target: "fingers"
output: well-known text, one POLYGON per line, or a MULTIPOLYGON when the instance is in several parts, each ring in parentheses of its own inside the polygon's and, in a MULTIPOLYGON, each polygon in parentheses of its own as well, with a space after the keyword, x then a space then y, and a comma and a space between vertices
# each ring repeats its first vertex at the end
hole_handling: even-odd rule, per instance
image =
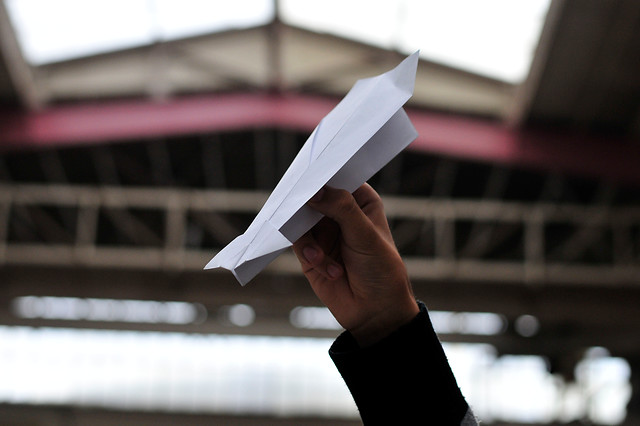
MULTIPOLYGON (((379 235, 376 226, 363 210, 363 208, 375 207, 374 210, 381 211, 381 201, 373 189, 369 185, 360 187, 356 192, 360 204, 356 199, 356 194, 352 195, 348 191, 325 186, 308 202, 309 206, 338 223, 345 242, 353 248, 362 247, 364 252, 371 248, 370 244, 377 239, 379 235), (360 202, 363 206, 361 209, 360 202)), ((378 213, 375 218, 376 222, 381 220, 378 213)))
POLYGON ((390 229, 384 210, 384 206, 382 200, 378 194, 369 184, 365 183, 352 194, 357 203, 365 214, 383 234, 392 244, 393 242, 390 229))
POLYGON ((377 193, 368 183, 365 183, 353 192, 353 196, 356 200, 359 206, 364 209, 366 205, 372 204, 376 204, 381 201, 380 197, 377 193))
POLYGON ((308 202, 309 206, 320 212, 326 217, 309 232, 299 239, 294 245, 294 251, 302 265, 303 271, 309 278, 311 274, 316 274, 328 280, 334 280, 342 276, 345 272, 341 263, 334 260, 341 258, 339 241, 351 249, 363 254, 369 254, 384 241, 394 247, 381 199, 371 186, 364 184, 352 194, 347 191, 328 187, 324 187, 308 202))
POLYGON ((310 231, 293 244, 294 251, 302 266, 303 272, 306 275, 318 274, 324 278, 330 280, 335 280, 341 277, 344 271, 341 265, 331 258, 330 253, 325 253, 323 249, 316 241, 310 231))

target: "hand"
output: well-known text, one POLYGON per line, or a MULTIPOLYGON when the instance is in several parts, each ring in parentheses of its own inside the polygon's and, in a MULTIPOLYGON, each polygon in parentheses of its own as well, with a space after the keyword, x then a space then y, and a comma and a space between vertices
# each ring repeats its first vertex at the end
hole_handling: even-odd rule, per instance
POLYGON ((325 216, 316 226, 297 241, 292 248, 301 263, 302 269, 317 296, 330 310, 339 323, 352 334, 362 348, 375 343, 415 317, 419 310, 413 294, 405 266, 394 244, 384 211, 381 199, 369 184, 364 184, 352 194, 344 190, 324 187, 307 204, 325 216))

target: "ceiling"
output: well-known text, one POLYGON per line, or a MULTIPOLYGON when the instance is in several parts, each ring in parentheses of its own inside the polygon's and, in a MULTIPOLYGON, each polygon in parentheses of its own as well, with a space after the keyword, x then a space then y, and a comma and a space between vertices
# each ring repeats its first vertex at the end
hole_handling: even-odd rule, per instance
POLYGON ((560 126, 587 132, 591 131, 637 138, 640 134, 640 57, 637 53, 640 49, 640 4, 632 0, 622 0, 607 2, 574 0, 555 2, 549 13, 538 51, 534 59, 530 75, 516 97, 516 104, 511 112, 522 123, 560 126))
MULTIPOLYGON (((293 329, 287 321, 291 307, 318 303, 302 280, 293 257, 283 256, 252 285, 240 289, 227 273, 204 274, 199 270, 211 254, 245 227, 314 126, 358 79, 393 68, 405 54, 358 41, 295 26, 277 19, 256 27, 224 31, 37 66, 29 65, 23 58, 4 6, 0 1, 0 219, 0 274, 2 301, 26 294, 201 301, 211 312, 234 303, 250 303, 260 319, 250 328, 230 330, 214 320, 187 329, 196 332, 326 336, 332 332, 293 329)), ((408 111, 421 137, 373 180, 385 197, 395 237, 407 258, 417 295, 440 309, 501 312, 511 320, 526 312, 540 318, 544 332, 535 339, 523 339, 513 331, 487 340, 506 353, 544 353, 555 363, 575 349, 600 343, 623 355, 639 355, 630 336, 638 326, 640 233, 640 48, 640 1, 553 0, 527 78, 517 86, 422 58, 408 111)), ((17 319, 0 305, 0 324, 33 325, 33 320, 17 319)), ((445 336, 452 341, 471 337, 445 336)))
MULTIPOLYGON (((357 78, 378 73, 397 63, 400 55, 391 51, 325 33, 319 33, 280 22, 276 16, 270 23, 254 28, 225 31, 39 66, 29 66, 23 58, 6 12, 3 6, 2 65, 0 69, 0 100, 4 105, 21 104, 33 109, 70 101, 139 97, 163 99, 194 93, 212 93, 251 89, 301 93, 316 93, 342 96, 357 78)), ((542 124, 589 131, 593 130, 631 137, 640 135, 638 59, 640 7, 634 0, 602 1, 559 0, 552 2, 528 76, 524 83, 516 86, 425 60, 421 61, 412 105, 443 111, 504 119, 513 124, 542 124)))
MULTIPOLYGON (((640 174, 634 160, 640 153, 640 108, 639 58, 631 52, 637 51, 640 13, 637 1, 623 0, 609 2, 560 0, 551 3, 527 79, 521 84, 515 85, 421 59, 413 98, 408 102, 421 137, 410 148, 475 161, 539 168, 629 182, 640 182, 640 174)), ((147 118, 165 112, 155 121, 169 122, 183 116, 184 105, 197 96, 186 114, 205 118, 214 104, 220 110, 234 111, 222 95, 241 93, 259 96, 253 103, 264 103, 261 94, 300 96, 317 105, 316 112, 301 123, 285 124, 282 119, 266 125, 288 126, 308 132, 358 78, 377 74, 393 67, 403 57, 400 53, 325 33, 319 33, 280 22, 276 14, 271 22, 252 28, 230 30, 32 67, 23 58, 11 25, 3 25, 0 77, 0 101, 5 107, 4 119, 0 118, 0 144, 14 148, 105 139, 105 135, 88 133, 78 140, 73 132, 59 133, 59 121, 97 123, 100 130, 121 116, 110 114, 110 106, 130 116, 134 110, 144 110, 135 122, 154 122, 147 118), (105 107, 88 114, 87 104, 105 107), (68 105, 79 106, 70 115, 68 105)), ((160 128, 135 129, 122 126, 119 138, 157 134, 160 128)), ((191 119, 174 131, 190 134, 191 119)), ((5 8, 0 8, 0 19, 10 24, 5 8)), ((255 120, 249 120, 245 126, 256 126, 255 120)), ((211 124, 209 131, 220 129, 211 124)))
MULTIPOLYGON (((8 150, 0 167, 3 179, 21 183, 49 183, 78 185, 169 186, 241 190, 272 188, 304 137, 358 78, 376 74, 395 66, 403 54, 332 35, 286 25, 276 17, 270 23, 252 28, 226 31, 32 67, 26 63, 9 25, 2 25, 1 98, 5 108, 0 120, 0 143, 8 150), (221 167, 213 176, 201 158, 221 167), (257 161, 261 156, 276 159, 268 164, 257 161), (118 142, 112 149, 103 145, 118 142)), ((627 54, 637 50, 640 10, 636 1, 552 1, 528 78, 518 86, 421 59, 409 113, 421 136, 380 180, 381 190, 391 195, 427 196, 535 203, 566 202, 598 206, 633 206, 638 200, 640 146, 637 142, 640 90, 637 55, 627 54)), ((598 244, 609 232, 569 232, 554 256, 588 261, 592 257, 608 262, 612 248, 600 254, 584 249, 598 244)), ((505 238, 503 249, 520 255, 528 237, 506 222, 505 238)), ((410 221, 402 227, 408 253, 425 249, 411 239, 423 226, 410 221)), ((463 252, 480 253, 485 237, 467 240, 463 252)), ((634 277, 624 272, 612 280, 627 283, 634 277)), ((5 7, 0 9, 2 23, 9 22, 5 7)), ((522 218, 516 227, 532 225, 528 218, 522 218)), ((8 192, 39 190, 16 187, 8 192)), ((490 234, 475 227, 473 234, 490 234)), ((30 232, 18 234, 29 240, 30 232)), ((473 218, 461 215, 460 222, 473 218)))
MULTIPOLYGON (((255 28, 225 32, 174 41, 35 67, 32 81, 41 105, 72 101, 139 97, 166 98, 195 93, 215 93, 242 90, 276 90, 282 92, 315 93, 342 96, 359 77, 377 74, 393 66, 402 55, 348 40, 282 24, 272 24, 255 28)), ((420 67, 414 98, 414 104, 448 110, 490 115, 500 114, 510 99, 511 85, 423 61, 420 67)))

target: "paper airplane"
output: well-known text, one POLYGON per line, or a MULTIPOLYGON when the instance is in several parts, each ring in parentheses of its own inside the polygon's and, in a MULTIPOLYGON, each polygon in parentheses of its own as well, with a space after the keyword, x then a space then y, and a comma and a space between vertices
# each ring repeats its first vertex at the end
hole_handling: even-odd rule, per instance
POLYGON ((303 146, 262 208, 246 231, 235 239, 210 260, 205 269, 221 267, 230 270, 243 286, 318 222, 322 216, 307 206, 307 201, 325 185, 348 190, 352 192, 369 179, 417 137, 417 133, 402 107, 412 95, 418 61, 418 51, 404 60, 394 69, 375 77, 358 80, 342 101, 326 116, 322 119, 303 146))

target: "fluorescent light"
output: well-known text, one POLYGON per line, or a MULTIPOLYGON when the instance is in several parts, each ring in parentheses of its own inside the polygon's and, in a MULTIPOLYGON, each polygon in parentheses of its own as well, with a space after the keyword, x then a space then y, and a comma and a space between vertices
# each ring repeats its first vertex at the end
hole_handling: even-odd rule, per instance
POLYGON ((342 328, 329 310, 324 307, 302 306, 297 306, 290 313, 290 320, 291 324, 298 328, 309 329, 340 330, 342 328))
POLYGON ((221 308, 219 314, 221 314, 223 318, 221 318, 224 322, 240 327, 245 327, 251 325, 254 321, 256 316, 254 309, 250 306, 246 304, 234 304, 236 305, 225 306, 221 308))
MULTIPOLYGON (((475 312, 430 311, 430 317, 436 333, 447 334, 488 335, 496 335, 502 333, 506 329, 507 323, 506 319, 501 315, 493 313, 475 312)), ((303 306, 299 306, 290 311, 290 323, 297 328, 310 329, 340 330, 342 328, 331 313, 326 307, 303 306)))
POLYGON ((86 298, 39 296, 22 296, 13 300, 12 305, 14 313, 19 317, 33 319, 84 321, 183 324, 187 324, 201 322, 206 316, 206 310, 202 305, 193 303, 169 301, 152 301, 86 298))
POLYGON ((442 334, 484 335, 494 335, 501 334, 506 329, 507 323, 506 319, 502 316, 494 313, 474 312, 431 311, 429 314, 433 325, 436 332, 442 334))
POLYGON ((540 324, 538 319, 534 316, 525 314, 518 317, 514 324, 515 329, 517 333, 524 337, 531 337, 537 334, 540 328, 540 324))

